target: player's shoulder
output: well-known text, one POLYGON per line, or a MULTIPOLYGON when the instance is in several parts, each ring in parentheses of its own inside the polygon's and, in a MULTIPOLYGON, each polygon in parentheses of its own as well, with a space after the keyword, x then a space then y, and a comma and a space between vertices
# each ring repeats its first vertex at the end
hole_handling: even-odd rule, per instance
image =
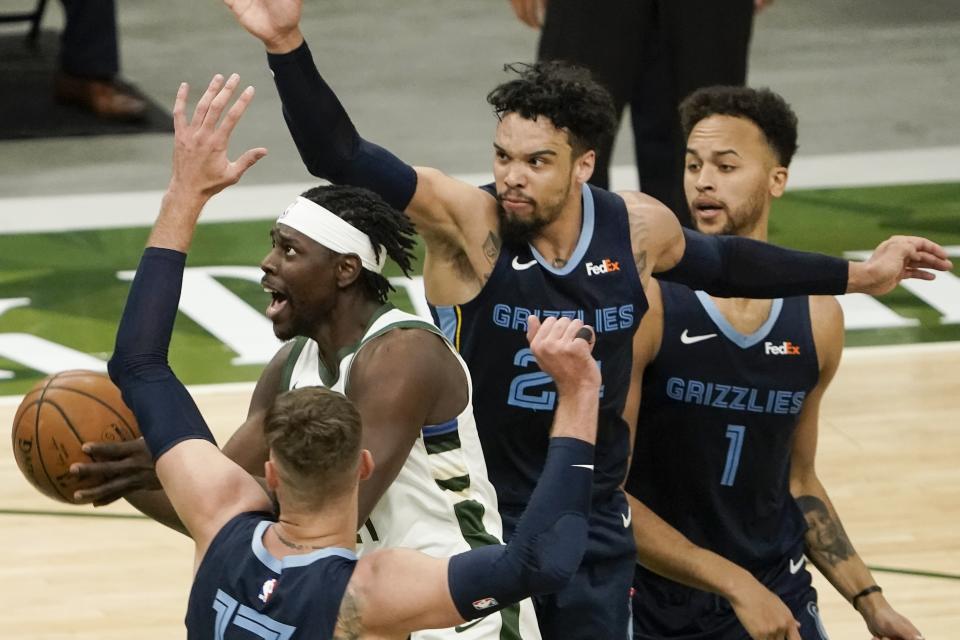
POLYGON ((414 381, 418 383, 441 383, 444 376, 444 365, 456 360, 441 333, 424 321, 412 321, 395 325, 368 340, 359 351, 351 368, 350 379, 352 385, 359 383, 381 382, 385 379, 391 380, 391 384, 401 384, 407 381, 414 381))
POLYGON ((811 322, 815 331, 819 329, 826 330, 835 330, 842 327, 843 323, 843 313, 841 305, 835 296, 825 295, 808 296, 808 300, 811 322))

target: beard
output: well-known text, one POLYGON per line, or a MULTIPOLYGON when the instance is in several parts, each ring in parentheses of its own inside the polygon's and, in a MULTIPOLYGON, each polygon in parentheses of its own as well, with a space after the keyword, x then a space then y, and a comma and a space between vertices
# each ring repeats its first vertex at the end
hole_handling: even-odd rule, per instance
POLYGON ((726 221, 719 235, 736 235, 745 236, 750 234, 761 219, 766 203, 766 189, 764 185, 760 185, 744 203, 734 209, 729 209, 726 221))
POLYGON ((570 192, 572 181, 567 183, 560 198, 548 204, 542 204, 528 197, 528 201, 532 204, 532 213, 527 219, 522 219, 506 211, 502 204, 502 198, 505 194, 497 193, 497 211, 500 233, 503 243, 516 246, 529 244, 539 235, 543 228, 555 221, 561 214, 562 208, 570 192))

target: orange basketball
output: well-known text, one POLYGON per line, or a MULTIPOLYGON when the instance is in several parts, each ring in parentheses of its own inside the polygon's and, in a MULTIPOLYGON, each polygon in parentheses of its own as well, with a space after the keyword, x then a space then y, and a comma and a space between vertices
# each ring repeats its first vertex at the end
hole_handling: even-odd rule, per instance
POLYGON ((22 473, 40 492, 59 501, 74 503, 73 497, 74 491, 95 486, 96 480, 81 482, 68 472, 72 463, 93 461, 80 447, 84 442, 132 440, 141 436, 133 414, 124 403, 119 390, 106 374, 83 370, 71 370, 52 375, 41 381, 26 394, 15 415, 12 438, 15 459, 22 473))

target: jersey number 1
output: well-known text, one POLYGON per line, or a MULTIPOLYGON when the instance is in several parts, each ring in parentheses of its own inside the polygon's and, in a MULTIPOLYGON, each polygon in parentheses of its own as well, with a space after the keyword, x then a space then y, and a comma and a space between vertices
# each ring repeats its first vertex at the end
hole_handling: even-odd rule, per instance
POLYGON ((720 485, 733 487, 742 451, 742 447, 745 431, 745 427, 740 425, 727 425, 726 438, 730 440, 727 452, 726 461, 720 485))

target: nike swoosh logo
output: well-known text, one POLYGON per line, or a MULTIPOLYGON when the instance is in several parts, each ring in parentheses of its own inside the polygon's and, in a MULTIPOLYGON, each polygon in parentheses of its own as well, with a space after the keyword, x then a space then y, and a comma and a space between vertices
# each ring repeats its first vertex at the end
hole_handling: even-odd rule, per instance
POLYGON ((456 633, 461 633, 467 630, 481 622, 484 618, 479 618, 471 622, 461 625, 455 626, 454 629, 456 633))
POLYGON ((682 343, 688 345, 693 344, 716 337, 717 335, 716 333, 693 336, 688 336, 688 330, 685 329, 682 333, 680 337, 682 343))
POLYGON ((628 504, 628 509, 626 514, 620 514, 622 519, 624 528, 629 528, 632 521, 632 509, 628 504))
POLYGON ((801 556, 795 565, 793 558, 789 559, 789 570, 791 574, 795 574, 804 566, 805 562, 805 557, 801 556))
POLYGON ((587 469, 593 471, 594 469, 594 465, 590 464, 572 464, 571 467, 574 467, 587 469))
POLYGON ((515 256, 512 261, 512 265, 514 269, 519 271, 528 269, 538 263, 536 259, 534 259, 525 263, 520 263, 518 258, 519 257, 515 256))

